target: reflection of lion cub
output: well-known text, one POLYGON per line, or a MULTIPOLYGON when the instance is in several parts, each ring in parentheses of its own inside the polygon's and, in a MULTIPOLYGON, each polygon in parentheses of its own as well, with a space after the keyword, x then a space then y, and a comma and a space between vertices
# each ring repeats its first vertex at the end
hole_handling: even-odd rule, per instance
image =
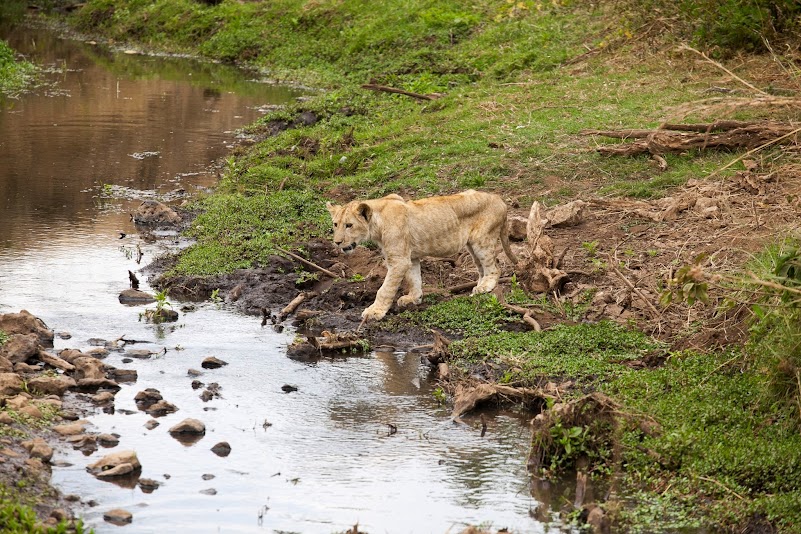
POLYGON ((326 203, 333 220, 334 242, 344 253, 352 252, 359 243, 369 240, 376 243, 381 247, 388 269, 385 279, 376 296, 375 302, 361 313, 363 318, 369 320, 381 320, 390 308, 401 282, 405 279, 409 292, 398 299, 398 306, 421 303, 422 285, 420 259, 425 256, 443 257, 453 255, 466 246, 479 270, 479 279, 472 293, 485 293, 494 290, 500 275, 496 262, 496 247, 499 237, 506 254, 514 264, 518 263, 509 246, 506 227, 507 207, 498 195, 470 190, 455 195, 434 197, 407 202, 395 194, 376 200, 354 201, 342 206, 326 203))

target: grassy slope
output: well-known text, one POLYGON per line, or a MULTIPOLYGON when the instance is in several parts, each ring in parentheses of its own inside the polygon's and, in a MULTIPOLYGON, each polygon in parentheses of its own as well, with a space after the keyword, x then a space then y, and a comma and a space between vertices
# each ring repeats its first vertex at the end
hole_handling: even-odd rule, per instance
MULTIPOLYGON (((205 275, 260 263, 272 247, 326 234, 328 223, 321 198, 377 196, 393 191, 418 196, 475 187, 502 192, 525 205, 536 199, 554 203, 590 191, 650 198, 723 165, 732 155, 670 156, 668 172, 657 174, 646 159, 606 159, 593 153, 590 140, 575 135, 583 128, 646 127, 658 124, 673 106, 701 98, 721 73, 691 54, 662 53, 652 57, 625 41, 633 34, 618 13, 550 3, 492 1, 386 2, 377 11, 373 2, 302 1, 232 2, 209 8, 187 0, 91 0, 73 18, 78 27, 122 40, 198 52, 214 58, 250 61, 270 70, 276 78, 297 80, 327 90, 311 100, 273 114, 252 129, 258 132, 272 121, 292 120, 300 110, 315 112, 322 119, 313 126, 286 131, 231 159, 217 193, 201 202, 205 212, 191 229, 199 243, 183 256, 177 270, 205 275), (368 80, 420 93, 443 92, 443 97, 430 103, 362 90, 358 86, 368 80), (631 53, 600 53, 573 66, 561 64, 591 48, 617 42, 631 53), (293 226, 298 219, 307 221, 301 230, 293 226)), ((530 385, 551 377, 570 378, 587 390, 599 388, 613 395, 629 410, 657 418, 665 431, 655 438, 628 431, 621 437, 628 481, 641 490, 626 517, 634 524, 671 528, 707 524, 723 527, 744 523, 755 514, 792 531, 801 523, 799 440, 778 409, 759 401, 766 385, 761 361, 720 354, 673 353, 662 368, 636 371, 625 364, 661 347, 644 335, 605 323, 561 328, 549 332, 491 336, 466 341, 458 347, 465 367, 479 360, 505 369, 502 381, 530 385), (647 451, 655 452, 664 462, 656 464, 647 451)), ((483 336, 495 326, 459 320, 475 316, 476 306, 496 324, 507 318, 491 301, 458 300, 435 305, 415 320, 483 336)))

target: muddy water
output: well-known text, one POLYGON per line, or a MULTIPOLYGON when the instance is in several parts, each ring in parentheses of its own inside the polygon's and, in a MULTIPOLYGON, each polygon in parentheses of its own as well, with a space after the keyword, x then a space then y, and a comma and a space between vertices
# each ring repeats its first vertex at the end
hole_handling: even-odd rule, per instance
POLYGON ((132 348, 147 348, 161 354, 125 364, 123 352, 112 352, 106 360, 113 366, 138 369, 139 380, 118 392, 114 415, 98 411, 89 418, 93 431, 120 434, 118 449, 135 449, 143 465, 142 476, 162 484, 153 492, 95 480, 84 467, 109 450, 101 449, 89 457, 62 444, 54 459, 53 480, 64 492, 78 494, 86 505, 78 512, 100 533, 120 529, 102 521, 104 511, 124 507, 135 515, 125 532, 336 532, 358 523, 367 532, 458 532, 463 525, 480 523, 519 532, 540 532, 545 528, 529 515, 538 504, 531 495, 523 463, 529 434, 518 419, 501 413, 489 418, 487 434, 481 438, 476 419, 454 425, 434 398, 427 369, 414 354, 376 353, 366 357, 304 363, 287 359, 284 349, 293 335, 261 327, 257 319, 240 316, 210 302, 181 313, 178 323, 156 326, 140 321, 141 307, 120 306, 116 295, 128 286, 127 276, 179 241, 170 234, 155 240, 137 233, 128 215, 143 197, 178 198, 214 184, 215 176, 205 168, 227 152, 235 129, 256 119, 261 106, 281 103, 297 96, 297 91, 249 81, 250 76, 224 67, 185 60, 133 56, 58 37, 49 31, 17 28, 0 30, 15 48, 48 67, 48 85, 20 100, 4 101, 0 113, 0 313, 27 309, 72 338, 56 340, 56 348, 89 348, 91 338, 142 340, 132 348), (158 419, 160 426, 147 431, 149 416, 137 410, 133 396, 146 387, 156 388, 180 411, 158 419), (230 363, 219 370, 205 370, 199 381, 220 384, 222 397, 203 403, 186 372, 211 354, 230 363), (196 443, 180 443, 166 430, 188 416, 204 420, 208 432, 196 443), (209 449, 220 440, 231 444, 231 455, 220 458, 209 449), (297 392, 283 393, 285 383, 298 387, 297 392), (137 264, 136 246, 145 257, 137 264))

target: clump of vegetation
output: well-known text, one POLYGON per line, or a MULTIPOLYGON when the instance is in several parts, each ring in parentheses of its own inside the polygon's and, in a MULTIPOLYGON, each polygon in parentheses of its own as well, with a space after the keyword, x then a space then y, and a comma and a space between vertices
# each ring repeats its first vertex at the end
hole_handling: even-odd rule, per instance
POLYGON ((1 330, 0 331, 0 346, 4 344, 8 341, 9 337, 9 336, 5 331, 1 330))
POLYGON ((4 41, 0 40, 0 94, 10 95, 12 96, 17 94, 34 83, 38 70, 32 63, 17 59, 16 54, 12 48, 4 41))
POLYGON ((405 312, 401 317, 430 328, 436 328, 470 337, 477 336, 485 336, 497 331, 509 322, 517 322, 518 318, 505 310, 494 295, 490 294, 471 296, 462 296, 435 304, 417 313, 405 312))
POLYGON ((629 330, 609 321, 603 321, 595 324, 558 325, 551 329, 540 332, 514 332, 471 337, 452 343, 450 349, 457 360, 473 366, 476 362, 502 364, 512 367, 512 371, 505 376, 505 381, 527 386, 539 386, 545 381, 560 380, 574 380, 580 389, 617 375, 629 373, 632 369, 626 363, 643 358, 654 351, 665 348, 663 344, 640 332, 629 330))
POLYGON ((95 532, 93 529, 86 530, 80 520, 74 522, 62 519, 56 526, 45 525, 39 521, 32 505, 26 502, 31 498, 27 498, 20 492, 20 488, 12 489, 0 484, 0 524, 3 528, 3 533, 12 534, 63 534, 70 533, 79 534, 95 532))

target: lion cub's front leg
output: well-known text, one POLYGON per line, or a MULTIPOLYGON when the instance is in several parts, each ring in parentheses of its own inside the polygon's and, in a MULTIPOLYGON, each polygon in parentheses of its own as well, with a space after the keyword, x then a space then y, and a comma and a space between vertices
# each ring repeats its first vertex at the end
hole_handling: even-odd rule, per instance
POLYGON ((388 271, 383 283, 377 292, 375 302, 362 312, 362 318, 366 320, 379 320, 383 318, 391 307, 394 298, 402 282, 410 268, 410 263, 406 263, 399 265, 392 265, 388 259, 388 271))
POLYGON ((420 260, 413 260, 411 268, 407 272, 405 278, 408 294, 401 296, 398 300, 399 307, 403 307, 418 304, 422 301, 422 281, 420 260))

